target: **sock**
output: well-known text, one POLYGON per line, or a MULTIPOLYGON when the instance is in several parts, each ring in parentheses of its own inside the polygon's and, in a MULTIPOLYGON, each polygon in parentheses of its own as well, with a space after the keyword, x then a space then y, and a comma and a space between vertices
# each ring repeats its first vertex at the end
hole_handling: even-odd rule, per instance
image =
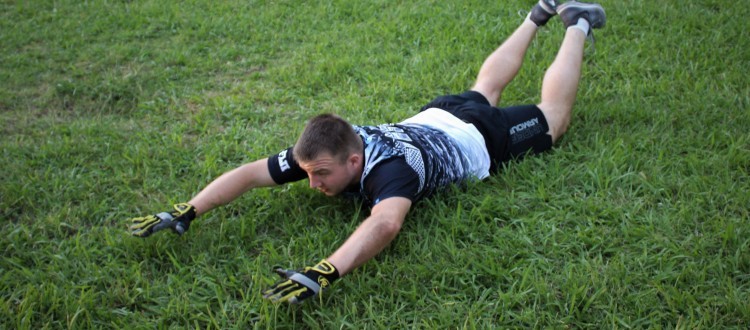
POLYGON ((567 28, 575 28, 579 29, 584 32, 584 34, 588 36, 590 29, 590 24, 587 20, 583 18, 579 18, 578 22, 574 25, 571 25, 567 28))

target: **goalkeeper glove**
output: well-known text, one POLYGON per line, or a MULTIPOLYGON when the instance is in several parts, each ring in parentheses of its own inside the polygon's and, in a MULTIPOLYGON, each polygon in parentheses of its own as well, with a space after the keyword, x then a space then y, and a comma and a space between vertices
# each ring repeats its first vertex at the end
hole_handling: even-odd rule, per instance
POLYGON ((167 228, 172 229, 174 233, 181 235, 189 229, 190 222, 196 217, 196 211, 194 207, 187 203, 174 204, 174 211, 168 212, 163 212, 155 215, 151 215, 143 217, 134 218, 130 220, 132 224, 128 227, 133 236, 143 237, 147 237, 156 232, 167 228))
POLYGON ((307 267, 299 272, 291 270, 286 270, 278 267, 273 270, 284 279, 271 286, 272 287, 263 292, 263 298, 271 300, 273 302, 286 302, 296 304, 314 295, 318 294, 325 289, 334 281, 340 277, 339 273, 335 267, 326 260, 324 260, 312 267, 307 267))

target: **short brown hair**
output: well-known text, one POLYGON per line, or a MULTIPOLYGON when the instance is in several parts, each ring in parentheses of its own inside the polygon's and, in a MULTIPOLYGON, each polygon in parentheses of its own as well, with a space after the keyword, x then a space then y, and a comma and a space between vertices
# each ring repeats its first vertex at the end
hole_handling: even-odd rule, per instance
POLYGON ((357 152, 361 152, 363 148, 362 140, 354 130, 351 124, 342 118, 333 114, 321 114, 310 119, 296 143, 293 149, 294 158, 298 161, 310 161, 314 160, 323 153, 327 152, 333 157, 342 162, 351 154, 357 152))

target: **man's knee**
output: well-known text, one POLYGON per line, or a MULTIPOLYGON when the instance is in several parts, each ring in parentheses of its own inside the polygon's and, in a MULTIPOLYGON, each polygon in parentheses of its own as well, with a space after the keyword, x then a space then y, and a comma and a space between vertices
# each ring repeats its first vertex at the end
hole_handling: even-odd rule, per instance
POLYGON ((496 106, 500 95, 501 91, 490 88, 488 86, 478 83, 471 88, 472 91, 476 91, 484 96, 490 104, 492 106, 496 106))
POLYGON ((542 103, 537 105, 544 115, 549 127, 550 131, 549 133, 552 137, 553 142, 557 141, 562 135, 566 133, 570 123, 570 115, 573 107, 563 105, 546 103, 542 103))

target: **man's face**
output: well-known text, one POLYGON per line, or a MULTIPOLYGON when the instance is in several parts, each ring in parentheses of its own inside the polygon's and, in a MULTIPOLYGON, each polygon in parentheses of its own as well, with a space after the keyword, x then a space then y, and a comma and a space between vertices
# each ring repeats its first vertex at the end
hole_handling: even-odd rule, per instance
POLYGON ((339 194, 351 185, 357 183, 360 177, 362 169, 361 162, 362 158, 361 155, 355 154, 350 155, 347 159, 342 162, 339 158, 333 157, 328 153, 324 153, 315 159, 307 162, 300 161, 299 166, 308 173, 310 187, 316 189, 329 196, 333 196, 339 194))

